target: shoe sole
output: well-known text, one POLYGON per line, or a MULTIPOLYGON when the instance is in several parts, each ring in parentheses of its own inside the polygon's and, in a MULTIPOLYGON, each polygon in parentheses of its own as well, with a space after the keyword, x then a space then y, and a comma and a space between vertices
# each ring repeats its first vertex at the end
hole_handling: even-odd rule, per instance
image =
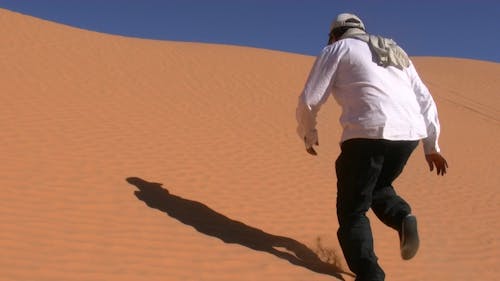
POLYGON ((419 240, 417 228, 417 221, 415 216, 408 216, 403 220, 402 229, 401 252, 402 259, 407 260, 413 258, 416 254, 418 250, 419 246, 419 240))

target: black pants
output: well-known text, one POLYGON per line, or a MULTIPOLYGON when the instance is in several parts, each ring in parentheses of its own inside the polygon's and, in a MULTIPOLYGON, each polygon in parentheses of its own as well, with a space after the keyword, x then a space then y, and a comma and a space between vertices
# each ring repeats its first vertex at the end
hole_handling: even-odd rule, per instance
POLYGON ((372 234, 369 221, 365 214, 370 208, 383 223, 392 228, 399 231, 401 227, 402 219, 412 212, 409 204, 397 195, 392 185, 393 181, 400 175, 409 157, 418 144, 418 141, 397 141, 362 139, 352 139, 341 143, 341 153, 336 161, 337 185, 337 214, 339 223, 338 238, 349 268, 357 275, 356 281, 377 281, 384 280, 385 276, 384 272, 377 262, 377 258, 374 252, 372 234))

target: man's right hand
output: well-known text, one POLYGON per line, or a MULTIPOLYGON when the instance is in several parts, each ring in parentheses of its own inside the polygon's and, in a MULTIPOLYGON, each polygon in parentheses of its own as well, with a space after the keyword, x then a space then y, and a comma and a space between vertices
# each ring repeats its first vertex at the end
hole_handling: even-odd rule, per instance
POLYGON ((430 169, 430 171, 433 171, 435 166, 437 174, 437 175, 441 175, 443 176, 447 173, 448 164, 445 158, 439 153, 432 153, 430 154, 426 154, 425 157, 430 169))

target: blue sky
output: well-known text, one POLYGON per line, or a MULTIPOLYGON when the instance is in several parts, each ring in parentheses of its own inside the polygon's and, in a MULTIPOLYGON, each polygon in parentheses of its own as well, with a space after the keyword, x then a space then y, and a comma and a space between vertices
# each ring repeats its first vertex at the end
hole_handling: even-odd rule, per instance
POLYGON ((316 56, 326 43, 328 30, 331 21, 339 12, 354 12, 364 21, 368 32, 392 38, 396 41, 412 56, 438 56, 467 58, 491 61, 500 63, 500 0, 298 0, 0 0, 0 7, 30 15, 90 30, 134 37, 165 40, 205 42, 249 46, 316 56))

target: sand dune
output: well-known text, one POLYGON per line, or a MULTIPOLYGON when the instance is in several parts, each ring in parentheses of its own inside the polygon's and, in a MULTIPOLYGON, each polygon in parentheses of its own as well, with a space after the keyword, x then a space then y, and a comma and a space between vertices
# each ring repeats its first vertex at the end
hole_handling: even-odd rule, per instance
MULTIPOLYGON (((309 157, 295 133, 294 111, 297 99, 314 57, 245 47, 147 40, 108 35, 77 29, 0 9, 0 82, 1 88, 0 135, 2 163, 0 218, 0 280, 167 280, 172 281, 277 280, 351 280, 336 238, 334 161, 339 151, 338 107, 330 99, 320 114, 320 138, 319 157, 309 157)), ((415 153, 397 185, 399 192, 409 200, 419 218, 422 240, 421 250, 414 260, 405 263, 399 258, 397 234, 386 228, 371 215, 378 257, 390 280, 497 280, 500 276, 497 269, 500 251, 498 182, 500 122, 500 65, 496 63, 449 58, 412 58, 438 103, 443 130, 441 146, 450 163, 450 173, 442 179, 428 172, 421 147, 415 153)))

